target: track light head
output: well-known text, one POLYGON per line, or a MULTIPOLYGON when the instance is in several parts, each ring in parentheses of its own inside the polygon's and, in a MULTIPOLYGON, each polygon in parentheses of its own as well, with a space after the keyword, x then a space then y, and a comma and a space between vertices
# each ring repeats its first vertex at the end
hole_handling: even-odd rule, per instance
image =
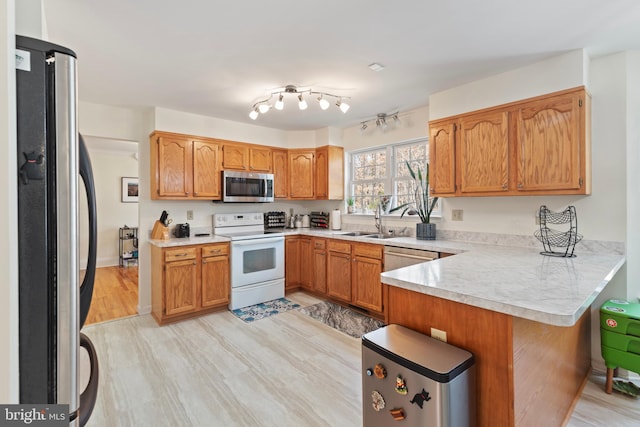
POLYGON ((325 99, 324 98, 322 93, 318 99, 317 99, 322 110, 326 110, 329 108, 330 104, 330 102, 325 99))
POLYGON ((276 102, 274 107, 278 110, 283 110, 284 104, 283 99, 283 95, 284 94, 280 93, 277 101, 276 102))
POLYGON ((259 109, 255 108, 249 113, 249 117, 253 120, 256 120, 258 118, 259 114, 258 110, 259 109))
POLYGON ((350 106, 347 103, 343 102, 341 98, 337 101, 336 106, 344 113, 345 113, 349 110, 350 106))
POLYGON ((271 106, 270 105, 266 103, 263 103, 258 106, 258 110, 261 114, 265 114, 266 113, 270 110, 271 106))
POLYGON ((308 106, 306 100, 303 99, 302 94, 299 94, 298 97, 299 101, 299 103, 298 105, 300 110, 306 110, 308 106))

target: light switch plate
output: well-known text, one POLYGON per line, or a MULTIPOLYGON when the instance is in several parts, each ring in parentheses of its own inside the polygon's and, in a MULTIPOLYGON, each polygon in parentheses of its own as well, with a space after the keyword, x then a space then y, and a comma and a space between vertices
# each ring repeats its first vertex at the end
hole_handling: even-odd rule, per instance
POLYGON ((463 210, 461 209, 453 209, 452 212, 452 221, 463 221, 463 210))
POLYGON ((191 210, 187 210, 186 216, 187 218, 187 220, 193 220, 193 211, 191 210))

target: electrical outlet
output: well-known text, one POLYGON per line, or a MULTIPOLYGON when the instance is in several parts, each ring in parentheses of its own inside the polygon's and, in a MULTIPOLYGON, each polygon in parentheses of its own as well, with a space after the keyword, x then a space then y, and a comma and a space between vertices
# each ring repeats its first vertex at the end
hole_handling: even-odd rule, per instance
POLYGON ((439 340, 443 342, 447 342, 447 336, 446 332, 435 328, 431 328, 431 337, 435 339, 439 340))
POLYGON ((186 214, 187 220, 193 220, 193 211, 191 210, 187 210, 186 214))
POLYGON ((452 212, 452 221, 463 221, 463 210, 461 209, 453 209, 452 212))

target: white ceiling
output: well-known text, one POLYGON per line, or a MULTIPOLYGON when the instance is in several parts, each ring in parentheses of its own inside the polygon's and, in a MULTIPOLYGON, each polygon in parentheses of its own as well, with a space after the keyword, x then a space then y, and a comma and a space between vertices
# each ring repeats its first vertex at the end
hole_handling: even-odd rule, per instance
POLYGON ((73 49, 78 55, 80 100, 119 106, 154 106, 286 130, 309 130, 328 126, 348 127, 381 114, 427 106, 429 94, 537 61, 570 50, 584 48, 593 56, 640 48, 640 2, 636 0, 436 0, 324 0, 218 1, 206 0, 111 0, 107 1, 49 0, 44 2, 49 40, 73 49), (346 115, 335 108, 323 111, 309 99, 309 110, 299 111, 293 96, 282 111, 273 110, 253 121, 248 116, 251 105, 287 83, 350 97, 351 108, 346 115), (387 67, 376 73, 367 66, 375 61, 387 67))

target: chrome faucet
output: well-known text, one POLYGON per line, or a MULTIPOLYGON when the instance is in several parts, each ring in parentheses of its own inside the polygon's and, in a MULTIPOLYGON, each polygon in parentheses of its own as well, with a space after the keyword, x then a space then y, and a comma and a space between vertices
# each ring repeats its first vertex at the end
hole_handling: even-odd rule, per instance
POLYGON ((383 234, 384 233, 382 223, 382 208, 380 204, 379 203, 374 214, 375 226, 379 234, 383 234))

